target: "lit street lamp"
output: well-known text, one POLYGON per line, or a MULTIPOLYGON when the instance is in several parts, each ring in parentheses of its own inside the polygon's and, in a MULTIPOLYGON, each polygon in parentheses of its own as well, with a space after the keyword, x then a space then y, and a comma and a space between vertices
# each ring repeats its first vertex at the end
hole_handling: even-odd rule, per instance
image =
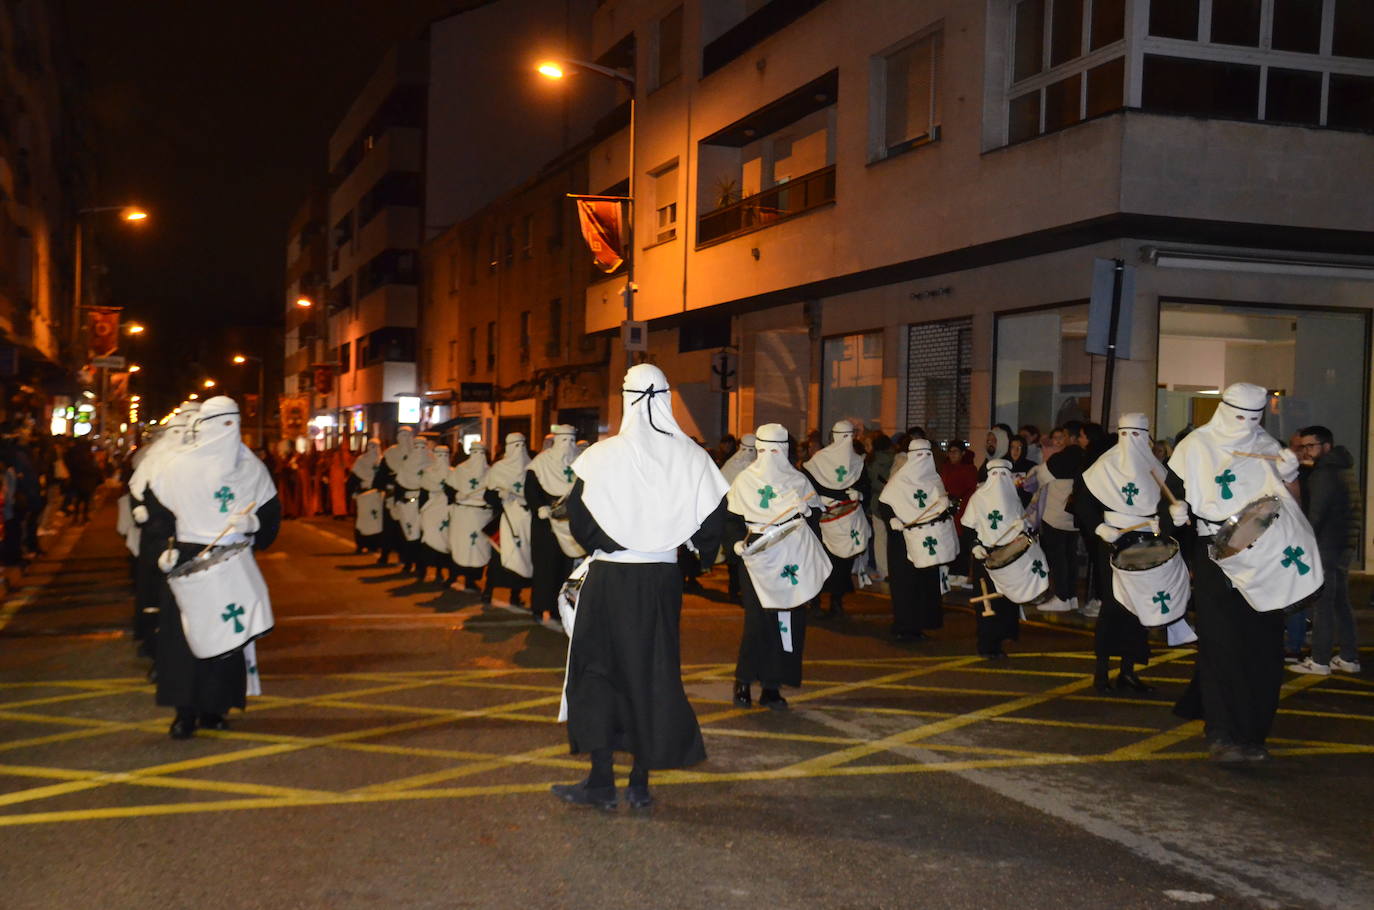
MULTIPOLYGON (((568 69, 584 71, 614 80, 627 88, 629 93, 629 180, 625 242, 626 277, 624 290, 625 312, 625 323, 632 322, 634 317, 634 294, 636 290, 634 282, 635 245, 634 235, 636 172, 635 152, 636 148, 636 81, 634 77, 624 72, 591 62, 567 58, 550 58, 537 64, 536 71, 547 79, 558 80, 565 78, 568 69)), ((634 364, 634 352, 626 349, 627 368, 634 364)))
POLYGON ((265 408, 264 393, 264 365, 263 358, 251 355, 237 354, 232 357, 232 362, 237 365, 242 365, 250 361, 255 362, 257 366, 257 445, 259 449, 265 447, 264 413, 265 408))
POLYGON ((131 336, 136 336, 144 334, 146 331, 146 327, 140 323, 132 322, 124 324, 124 329, 127 334, 131 336))
POLYGON ((142 368, 139 364, 130 364, 127 368, 127 372, 132 373, 136 373, 140 372, 142 368))
POLYGON ((304 296, 299 296, 295 302, 295 306, 305 309, 313 307, 314 303, 311 298, 304 296))
POLYGON ((203 383, 203 388, 208 390, 215 388, 217 384, 215 380, 207 378, 203 383))

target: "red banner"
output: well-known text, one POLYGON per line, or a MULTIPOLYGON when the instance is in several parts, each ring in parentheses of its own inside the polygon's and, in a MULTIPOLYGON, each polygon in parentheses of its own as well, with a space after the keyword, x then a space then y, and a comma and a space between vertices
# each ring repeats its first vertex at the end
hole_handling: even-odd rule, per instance
POLYGON ((595 265, 602 271, 610 275, 623 263, 624 238, 624 210, 621 202, 589 199, 577 199, 577 206, 581 231, 593 256, 595 265))
POLYGON ((317 364, 312 366, 314 374, 314 387, 316 394, 327 396, 333 392, 333 366, 317 364))
POLYGON ((88 345, 91 358, 113 355, 117 349, 119 342, 119 322, 120 308, 93 307, 88 309, 88 345))
POLYGON ((108 376, 108 382, 107 397, 110 402, 122 402, 127 400, 129 395, 129 382, 130 374, 126 371, 109 371, 108 376))

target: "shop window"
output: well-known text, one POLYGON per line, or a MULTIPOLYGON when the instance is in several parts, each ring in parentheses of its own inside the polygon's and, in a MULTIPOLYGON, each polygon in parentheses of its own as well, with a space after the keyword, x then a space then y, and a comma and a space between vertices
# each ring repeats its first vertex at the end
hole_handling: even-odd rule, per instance
POLYGON ((915 324, 907 328, 907 350, 906 411, 903 427, 922 426, 933 441, 968 440, 972 363, 972 317, 915 324))
POLYGON ((996 322, 993 421, 1015 427, 1030 424, 1043 428, 1059 426, 1069 420, 1087 420, 1092 413, 1092 357, 1085 351, 1088 317, 1088 304, 1073 304, 1067 306, 998 316, 996 322))
POLYGON ((881 147, 875 157, 884 157, 938 138, 940 125, 940 76, 943 45, 941 32, 924 35, 900 48, 877 59, 875 74, 882 103, 874 106, 875 113, 880 115, 881 147))
POLYGON ((871 332, 824 339, 822 353, 821 428, 826 431, 837 420, 848 418, 865 425, 876 424, 881 413, 883 368, 882 332, 871 332))

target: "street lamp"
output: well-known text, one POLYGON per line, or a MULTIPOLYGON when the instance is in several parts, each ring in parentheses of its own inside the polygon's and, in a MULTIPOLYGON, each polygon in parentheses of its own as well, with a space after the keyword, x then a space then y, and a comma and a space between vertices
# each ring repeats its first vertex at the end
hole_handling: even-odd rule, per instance
POLYGON ((312 299, 306 296, 299 296, 295 302, 295 306, 305 309, 311 308, 314 304, 312 299))
POLYGON ((203 388, 208 390, 215 388, 217 384, 215 380, 207 378, 203 383, 203 388))
POLYGON ((144 334, 146 331, 146 327, 140 323, 132 322, 124 324, 124 329, 127 334, 131 336, 136 336, 144 334))
POLYGON ((262 358, 252 355, 240 354, 232 356, 232 362, 237 365, 242 365, 251 361, 257 363, 257 448, 265 448, 264 412, 265 408, 264 393, 264 363, 262 358))
MULTIPOLYGON (((626 323, 632 322, 634 317, 634 280, 635 246, 634 232, 635 214, 636 164, 635 160, 636 142, 636 79, 625 72, 591 62, 568 58, 551 58, 537 63, 536 70, 540 75, 552 80, 563 80, 569 69, 583 71, 611 79, 626 87, 629 93, 629 172, 626 229, 626 278, 624 292, 626 323)), ((626 349, 627 368, 634 365, 634 352, 626 349)))
POLYGON ((142 368, 139 364, 129 364, 127 368, 127 372, 132 373, 136 373, 140 372, 142 368))

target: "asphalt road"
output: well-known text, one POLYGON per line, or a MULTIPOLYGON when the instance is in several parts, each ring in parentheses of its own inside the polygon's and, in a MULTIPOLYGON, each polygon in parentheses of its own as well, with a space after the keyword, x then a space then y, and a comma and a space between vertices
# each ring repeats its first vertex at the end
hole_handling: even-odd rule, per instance
POLYGON ((346 524, 290 521, 263 560, 279 623, 259 647, 265 693, 225 731, 172 742, 124 627, 130 610, 127 564, 107 505, 89 526, 50 537, 50 555, 0 610, 0 908, 363 907, 971 908, 1374 907, 1374 851, 1368 826, 1374 797, 1374 676, 1290 679, 1272 743, 1275 761, 1259 770, 1227 771, 1206 763, 1198 725, 1177 720, 1168 708, 1191 672, 1192 650, 1160 648, 1144 676, 1160 687, 1150 698, 1101 697, 1092 691, 1090 641, 1083 631, 1028 622, 1007 661, 986 662, 973 655, 972 617, 953 606, 936 641, 890 644, 883 598, 853 597, 851 619, 816 623, 808 630, 806 680, 786 713, 734 709, 728 698, 741 614, 713 590, 684 604, 684 679, 703 726, 710 759, 695 769, 654 775, 658 805, 651 814, 575 810, 552 799, 547 787, 584 775, 555 719, 567 640, 520 613, 411 581, 353 554, 346 524))

